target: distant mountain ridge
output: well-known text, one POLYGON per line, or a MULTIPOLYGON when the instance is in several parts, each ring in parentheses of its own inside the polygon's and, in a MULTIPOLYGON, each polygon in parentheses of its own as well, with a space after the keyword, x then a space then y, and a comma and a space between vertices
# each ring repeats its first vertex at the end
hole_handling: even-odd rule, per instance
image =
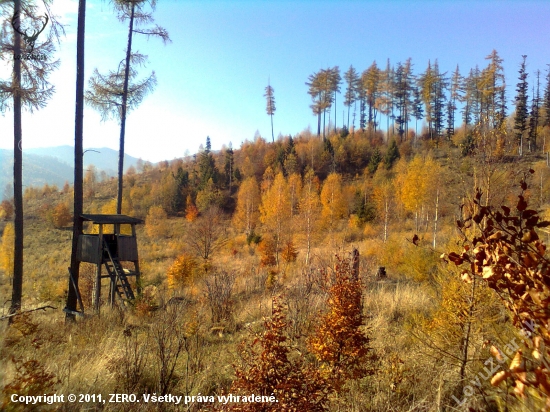
MULTIPOLYGON (((73 170, 74 150, 72 146, 65 145, 56 147, 23 149, 23 185, 40 187, 45 184, 56 185, 61 188, 65 182, 73 183, 74 174, 73 170)), ((109 176, 116 176, 118 167, 118 151, 108 148, 87 148, 84 154, 84 170, 92 164, 96 167, 98 173, 104 171, 109 176)), ((6 194, 5 188, 13 183, 13 150, 0 149, 0 201, 6 194)), ((125 154, 124 161, 125 172, 131 166, 136 166, 138 159, 125 154)))

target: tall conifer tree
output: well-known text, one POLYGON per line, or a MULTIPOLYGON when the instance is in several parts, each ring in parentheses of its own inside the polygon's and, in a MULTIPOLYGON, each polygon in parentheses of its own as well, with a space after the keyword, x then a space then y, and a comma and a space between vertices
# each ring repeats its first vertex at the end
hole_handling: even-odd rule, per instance
POLYGON ((274 90, 272 86, 271 86, 268 81, 268 86, 266 86, 265 91, 264 97, 266 98, 266 111, 268 115, 269 115, 271 120, 272 142, 274 142, 273 116, 276 110, 274 94, 274 90))
POLYGON ((526 71, 526 55, 522 55, 523 60, 520 66, 519 75, 519 81, 516 89, 517 93, 515 98, 516 110, 514 121, 514 127, 516 139, 518 146, 518 153, 521 157, 523 153, 523 142, 524 134, 527 129, 527 121, 528 117, 527 104, 528 95, 527 97, 528 86, 527 79, 528 75, 526 71))

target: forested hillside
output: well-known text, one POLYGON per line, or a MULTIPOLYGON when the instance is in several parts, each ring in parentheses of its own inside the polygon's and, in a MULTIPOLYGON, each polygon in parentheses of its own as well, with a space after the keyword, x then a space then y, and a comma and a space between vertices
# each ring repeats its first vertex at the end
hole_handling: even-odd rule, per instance
MULTIPOLYGON (((6 397, 22 388, 30 394, 60 391, 108 393, 114 392, 201 395, 188 404, 190 410, 204 409, 260 410, 260 404, 220 403, 208 397, 226 394, 276 396, 281 405, 261 404, 271 410, 451 410, 465 404, 477 410, 520 410, 544 403, 544 392, 510 371, 492 386, 492 375, 506 368, 483 371, 496 348, 511 357, 521 342, 513 312, 508 312, 489 282, 460 270, 469 237, 482 233, 471 224, 482 205, 487 213, 507 204, 519 218, 518 194, 544 217, 550 194, 547 177, 549 170, 543 150, 549 127, 539 124, 536 142, 520 156, 510 118, 497 125, 480 121, 457 128, 450 137, 428 131, 390 134, 365 124, 365 131, 327 130, 324 139, 305 132, 269 143, 259 136, 236 149, 211 150, 209 138, 195 156, 127 170, 123 198, 123 213, 145 219, 138 232, 143 291, 134 303, 102 307, 100 316, 93 314, 91 303, 94 267, 83 263, 80 287, 88 317, 61 328, 68 283, 66 272, 70 253, 71 187, 25 189, 26 225, 24 307, 52 306, 58 310, 16 317, 13 327, 5 329, 3 365, 6 397), (353 248, 359 252, 358 271, 350 254, 353 248), (531 167, 533 172, 521 189, 520 182, 531 167)), ((84 213, 115 213, 116 179, 100 180, 92 168, 84 177, 84 213)), ((10 238, 13 234, 9 201, 2 204, 2 296, 10 296, 10 238)))

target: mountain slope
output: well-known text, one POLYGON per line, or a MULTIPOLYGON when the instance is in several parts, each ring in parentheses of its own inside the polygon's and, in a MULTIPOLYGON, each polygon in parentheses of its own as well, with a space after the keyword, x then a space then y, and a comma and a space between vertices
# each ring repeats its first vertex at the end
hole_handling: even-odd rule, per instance
MULTIPOLYGON (((65 182, 73 183, 73 170, 74 148, 70 146, 59 146, 57 147, 25 149, 23 156, 23 187, 33 186, 56 185, 61 188, 65 182)), ((108 148, 101 148, 97 149, 86 149, 84 156, 84 169, 93 164, 98 172, 105 171, 108 176, 116 176, 118 165, 118 152, 108 148)), ((0 200, 7 196, 12 190, 6 188, 11 186, 13 179, 13 150, 0 149, 0 200)), ((131 166, 136 166, 138 159, 126 154, 124 159, 125 171, 131 166)))

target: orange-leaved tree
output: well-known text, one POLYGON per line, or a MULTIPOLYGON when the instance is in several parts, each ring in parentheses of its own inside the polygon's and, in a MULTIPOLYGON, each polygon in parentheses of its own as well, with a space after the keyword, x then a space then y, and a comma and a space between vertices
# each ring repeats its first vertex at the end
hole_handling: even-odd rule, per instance
POLYGON ((304 365, 301 357, 291 357, 291 347, 287 334, 288 322, 281 298, 274 298, 272 316, 264 320, 263 332, 257 335, 252 343, 242 343, 239 348, 239 365, 235 365, 236 373, 236 379, 231 386, 230 393, 234 395, 274 396, 275 401, 262 403, 248 402, 227 403, 221 410, 250 412, 287 411, 299 411, 318 412, 326 410, 330 388, 326 381, 313 369, 304 365))
POLYGON ((354 268, 354 261, 350 258, 341 258, 337 256, 337 260, 334 272, 325 271, 326 285, 328 297, 327 301, 328 311, 322 316, 316 332, 309 340, 308 345, 311 351, 322 364, 322 368, 335 386, 339 388, 346 380, 364 377, 373 373, 372 365, 374 358, 370 345, 370 340, 365 332, 365 320, 362 311, 362 290, 360 281, 358 277, 358 268, 354 268))
MULTIPOLYGON (((548 351, 550 347, 550 313, 547 306, 550 301, 550 261, 546 252, 546 246, 537 233, 543 228, 550 226, 550 222, 541 220, 538 211, 528 208, 527 189, 527 176, 534 171, 530 169, 520 181, 520 192, 517 203, 511 207, 504 205, 497 207, 487 205, 482 200, 483 193, 478 189, 473 200, 474 206, 472 215, 457 221, 457 226, 464 235, 464 246, 461 254, 453 252, 443 256, 462 268, 462 279, 470 283, 474 277, 482 278, 490 288, 496 291, 509 311, 514 325, 523 337, 523 348, 519 348, 508 360, 508 365, 493 376, 491 383, 495 386, 506 380, 511 381, 516 397, 525 398, 532 392, 526 389, 531 388, 537 395, 532 398, 542 399, 546 408, 550 407, 550 355, 548 351), (466 234, 471 227, 476 228, 474 237, 469 239, 466 234)), ((493 346, 490 351, 499 361, 506 362, 505 356, 498 348, 493 346)))

